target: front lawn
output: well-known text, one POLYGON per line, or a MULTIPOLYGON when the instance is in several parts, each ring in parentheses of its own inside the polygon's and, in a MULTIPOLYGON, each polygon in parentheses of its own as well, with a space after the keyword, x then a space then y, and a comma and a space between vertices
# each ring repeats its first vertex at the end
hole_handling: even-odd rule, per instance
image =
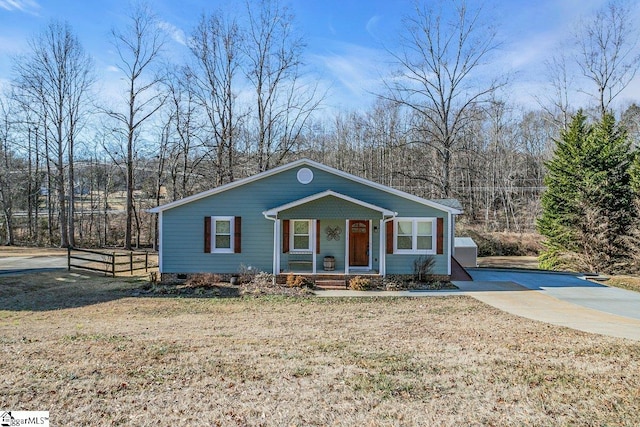
POLYGON ((0 278, 0 344, 4 351, 0 364, 0 408, 10 410, 50 410, 52 425, 219 425, 310 426, 493 425, 640 425, 640 342, 588 334, 509 315, 467 297, 327 299, 299 297, 206 298, 144 295, 136 279, 112 279, 81 274, 49 274, 0 278))

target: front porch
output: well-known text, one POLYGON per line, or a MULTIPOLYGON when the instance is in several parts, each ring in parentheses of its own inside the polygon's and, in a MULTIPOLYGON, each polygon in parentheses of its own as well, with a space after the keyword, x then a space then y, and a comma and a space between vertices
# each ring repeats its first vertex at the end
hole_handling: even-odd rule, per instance
POLYGON ((263 212, 265 217, 274 221, 273 264, 273 271, 277 276, 290 274, 312 276, 325 275, 334 276, 378 275, 384 276, 387 238, 385 234, 386 224, 396 216, 395 212, 331 191, 325 191, 263 212))

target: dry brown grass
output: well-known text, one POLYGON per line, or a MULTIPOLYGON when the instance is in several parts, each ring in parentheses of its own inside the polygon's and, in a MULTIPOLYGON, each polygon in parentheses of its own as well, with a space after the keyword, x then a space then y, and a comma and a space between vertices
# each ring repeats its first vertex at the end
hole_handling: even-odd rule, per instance
POLYGON ((541 252, 543 248, 542 244, 543 238, 540 234, 536 233, 502 232, 492 232, 484 230, 482 227, 458 223, 456 226, 456 235, 472 237, 477 245, 479 256, 536 256, 541 252))
POLYGON ((66 256, 67 253, 67 249, 61 248, 44 248, 32 247, 10 246, 0 246, 0 257, 19 256, 66 256))
POLYGON ((164 425, 287 426, 292 425, 353 426, 568 425, 640 425, 640 343, 587 334, 511 316, 466 297, 383 299, 248 298, 236 299, 154 298, 136 296, 139 282, 65 273, 0 278, 0 344, 4 350, 0 365, 0 408, 50 410, 53 425, 164 425))
POLYGON ((538 258, 535 256, 491 256, 489 257, 478 257, 478 263, 479 267, 500 268, 532 269, 539 269, 538 258))
POLYGON ((626 276, 620 275, 622 276, 613 276, 605 282, 606 285, 613 286, 633 291, 640 292, 640 277, 634 276, 626 276))

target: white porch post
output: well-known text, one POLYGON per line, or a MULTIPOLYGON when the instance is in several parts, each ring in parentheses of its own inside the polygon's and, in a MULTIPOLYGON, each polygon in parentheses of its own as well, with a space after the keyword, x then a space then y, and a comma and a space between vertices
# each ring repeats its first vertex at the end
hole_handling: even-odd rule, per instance
POLYGON ((345 248, 344 271, 345 275, 349 275, 349 223, 349 219, 345 219, 345 248))
POLYGON ((274 240, 273 251, 274 249, 273 258, 273 274, 276 275, 280 273, 280 236, 281 220, 277 218, 274 222, 274 240))
POLYGON ((312 222, 312 229, 310 234, 313 236, 311 244, 312 244, 312 274, 316 275, 317 267, 316 265, 317 261, 317 239, 319 239, 319 237, 316 232, 317 230, 317 219, 313 219, 312 222))
POLYGON ((384 219, 381 219, 379 222, 379 274, 384 277, 386 273, 386 229, 384 219))
POLYGON ((159 273, 162 274, 163 272, 163 253, 164 249, 163 240, 163 213, 161 210, 158 214, 158 248, 156 248, 158 251, 158 261, 159 273))
MULTIPOLYGON (((448 242, 447 261, 447 273, 450 277, 451 273, 451 262, 453 243, 454 238, 453 233, 449 232, 450 233, 443 231, 443 235, 447 235, 448 242)), ((447 220, 447 224, 450 231, 453 231, 452 222, 452 214, 448 212, 447 220)))

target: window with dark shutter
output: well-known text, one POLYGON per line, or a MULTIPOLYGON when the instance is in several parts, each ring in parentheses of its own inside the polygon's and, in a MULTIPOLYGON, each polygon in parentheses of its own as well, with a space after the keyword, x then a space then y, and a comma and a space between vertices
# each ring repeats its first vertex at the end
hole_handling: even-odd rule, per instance
POLYGON ((390 221, 386 222, 386 253, 389 254, 393 254, 394 241, 393 228, 393 221, 390 221))
POLYGON ((282 252, 284 253, 288 253, 289 251, 290 225, 290 221, 288 220, 283 220, 282 223, 282 252))
POLYGON ((443 254, 444 252, 444 247, 443 243, 444 237, 444 219, 442 218, 437 218, 436 245, 436 253, 439 254, 443 254))
POLYGON ((234 220, 234 253, 241 253, 241 217, 235 217, 234 220))
POLYGON ((316 253, 320 253, 320 240, 321 236, 320 225, 320 220, 316 220, 316 253))
POLYGON ((206 253, 210 253, 211 251, 211 217, 205 217, 204 220, 204 252, 206 253))

